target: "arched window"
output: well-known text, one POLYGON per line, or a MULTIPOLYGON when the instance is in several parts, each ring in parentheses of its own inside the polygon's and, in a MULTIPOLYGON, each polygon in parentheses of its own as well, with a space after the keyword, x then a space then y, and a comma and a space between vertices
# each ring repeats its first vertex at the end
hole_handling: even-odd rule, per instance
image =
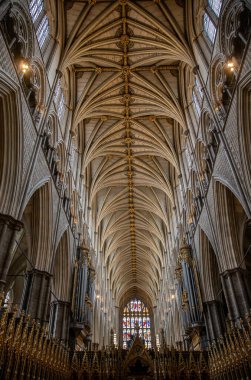
POLYGON ((213 22, 209 16, 207 12, 205 12, 203 22, 204 26, 204 30, 207 36, 212 43, 214 43, 214 41, 216 33, 216 28, 213 22))
POLYGON ((40 48, 44 47, 46 41, 49 36, 49 21, 44 6, 44 1, 42 0, 31 0, 29 6, 31 17, 35 26, 38 41, 40 48))
POLYGON ((212 43, 214 43, 216 32, 216 26, 217 20, 219 16, 222 4, 222 0, 208 0, 208 5, 205 11, 203 18, 203 28, 206 35, 211 42, 212 43))
POLYGON ((209 6, 213 11, 218 18, 219 16, 222 4, 222 0, 208 0, 208 4, 209 6))
POLYGON ((44 16, 37 30, 37 36, 38 42, 40 46, 40 48, 42 48, 49 34, 49 24, 47 15, 44 15, 44 16))
POLYGON ((137 334, 137 329, 138 329, 140 337, 144 339, 146 348, 151 348, 151 323, 148 309, 142 301, 137 299, 133 299, 124 307, 123 314, 123 348, 127 349, 129 345, 134 336, 137 334))
POLYGON ((64 114, 64 107, 65 101, 63 92, 61 86, 61 82, 59 78, 57 85, 56 86, 54 99, 55 105, 59 119, 63 119, 62 118, 64 114))
POLYGON ((203 93, 199 84, 199 83, 196 76, 195 78, 195 82, 192 93, 192 96, 195 110, 198 116, 200 116, 202 105, 203 93))
POLYGON ((31 0, 29 7, 31 16, 34 23, 36 21, 38 17, 41 13, 43 9, 43 0, 31 0))

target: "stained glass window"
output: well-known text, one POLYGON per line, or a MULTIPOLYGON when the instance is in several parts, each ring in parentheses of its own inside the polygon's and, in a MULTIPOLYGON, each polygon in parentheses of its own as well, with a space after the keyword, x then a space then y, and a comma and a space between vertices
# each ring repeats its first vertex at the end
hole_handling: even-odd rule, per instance
POLYGON ((212 10, 213 10, 217 17, 219 16, 222 4, 222 0, 208 0, 208 4, 212 10))
POLYGON ((204 26, 204 30, 211 42, 213 43, 215 38, 216 32, 216 28, 208 14, 205 11, 203 22, 204 26))
POLYGON ((124 309, 123 312, 123 348, 128 348, 130 343, 133 338, 137 333, 137 329, 139 332, 139 336, 144 340, 146 348, 151 348, 151 323, 148 308, 141 300, 136 299, 132 299, 127 305, 124 309))

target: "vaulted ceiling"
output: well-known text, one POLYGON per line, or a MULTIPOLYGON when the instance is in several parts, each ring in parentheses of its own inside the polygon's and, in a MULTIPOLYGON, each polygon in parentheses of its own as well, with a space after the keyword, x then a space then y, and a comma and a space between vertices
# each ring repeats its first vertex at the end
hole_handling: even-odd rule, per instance
POLYGON ((82 175, 85 182, 85 189, 88 193, 88 205, 91 210, 91 222, 97 232, 104 263, 107 267, 109 280, 114 296, 118 300, 129 292, 145 294, 153 300, 157 297, 167 246, 167 235, 169 230, 170 216, 175 206, 175 179, 180 175, 180 165, 176 139, 181 130, 187 128, 179 92, 180 67, 186 65, 193 66, 193 60, 184 35, 184 8, 173 0, 169 1, 97 1, 88 1, 68 2, 66 33, 67 37, 66 47, 63 59, 62 70, 69 78, 69 88, 73 113, 72 130, 79 134, 83 157, 82 175))

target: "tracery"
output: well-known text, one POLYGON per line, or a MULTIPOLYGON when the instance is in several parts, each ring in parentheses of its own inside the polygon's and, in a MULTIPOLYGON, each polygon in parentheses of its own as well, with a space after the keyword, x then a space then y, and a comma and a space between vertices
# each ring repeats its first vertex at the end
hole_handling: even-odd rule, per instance
POLYGON ((130 301, 123 309, 123 348, 128 348, 133 339, 137 333, 143 338, 145 346, 148 348, 152 348, 151 329, 151 322, 148 307, 140 300, 135 298, 130 301))

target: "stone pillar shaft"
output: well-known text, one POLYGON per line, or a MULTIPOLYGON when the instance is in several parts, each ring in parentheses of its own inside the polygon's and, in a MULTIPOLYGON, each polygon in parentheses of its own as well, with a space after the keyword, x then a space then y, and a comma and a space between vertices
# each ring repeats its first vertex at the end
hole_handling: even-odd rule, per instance
POLYGON ((84 321, 85 309, 86 308, 85 304, 85 300, 87 291, 88 271, 88 255, 89 251, 87 249, 79 248, 77 259, 76 268, 75 267, 76 274, 75 272, 76 278, 76 289, 74 311, 74 316, 75 320, 81 323, 84 321))
POLYGON ((200 319, 200 315, 198 307, 198 295, 195 282, 193 269, 192 265, 191 250, 188 245, 184 244, 180 249, 180 261, 182 269, 182 275, 184 287, 187 292, 189 309, 190 314, 191 318, 191 323, 194 324, 198 323, 200 319))
POLYGON ((249 312, 251 305, 244 277, 245 274, 243 270, 239 268, 228 270, 221 274, 222 283, 229 314, 230 319, 235 320, 241 317, 244 317, 247 312, 249 312))
POLYGON ((6 281, 7 274, 12 261, 15 250, 14 251, 15 241, 18 233, 23 227, 22 222, 16 220, 12 217, 7 215, 0 214, 0 291, 4 288, 6 281))
POLYGON ((70 316, 70 303, 62 301, 55 301, 51 303, 50 324, 50 329, 52 336, 56 338, 57 339, 67 342, 69 338, 70 316))
POLYGON ((209 341, 213 341, 218 339, 219 337, 224 335, 224 319, 222 309, 222 307, 219 301, 213 300, 204 303, 204 312, 207 331, 209 341))
POLYGON ((32 319, 36 319, 40 321, 40 322, 44 322, 48 321, 47 314, 50 292, 50 284, 52 276, 47 272, 42 271, 34 269, 26 273, 26 278, 23 295, 22 305, 22 309, 24 309, 28 315, 29 313, 32 319))

